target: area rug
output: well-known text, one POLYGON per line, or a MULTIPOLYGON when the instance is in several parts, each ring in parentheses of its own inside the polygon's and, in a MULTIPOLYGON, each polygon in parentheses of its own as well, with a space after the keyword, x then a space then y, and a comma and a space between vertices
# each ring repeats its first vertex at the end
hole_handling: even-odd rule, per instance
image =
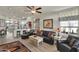
POLYGON ((15 42, 8 43, 0 45, 0 52, 32 52, 30 50, 19 41, 15 41, 15 42))

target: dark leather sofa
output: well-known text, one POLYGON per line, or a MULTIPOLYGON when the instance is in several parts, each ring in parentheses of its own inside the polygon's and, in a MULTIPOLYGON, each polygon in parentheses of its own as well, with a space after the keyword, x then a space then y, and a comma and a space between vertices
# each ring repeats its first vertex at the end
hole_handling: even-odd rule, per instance
POLYGON ((78 52, 79 50, 79 37, 77 37, 69 35, 67 39, 68 40, 60 41, 57 40, 57 44, 56 47, 57 45, 57 50, 59 50, 61 52, 78 52))
POLYGON ((34 31, 35 30, 31 30, 28 32, 24 31, 22 35, 21 34, 21 39, 25 39, 30 37, 29 36, 33 35, 34 31))
POLYGON ((53 32, 49 31, 43 31, 42 38, 43 36, 43 42, 45 42, 52 45, 54 44, 54 38, 50 36, 48 36, 50 32, 51 33, 53 32))

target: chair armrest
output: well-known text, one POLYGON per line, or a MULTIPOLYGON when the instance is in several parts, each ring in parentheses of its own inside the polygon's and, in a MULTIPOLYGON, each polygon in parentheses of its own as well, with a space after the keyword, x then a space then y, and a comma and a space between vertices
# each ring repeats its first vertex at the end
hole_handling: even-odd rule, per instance
POLYGON ((64 46, 69 49, 72 49, 66 44, 61 44, 64 46))
POLYGON ((59 46, 59 50, 62 52, 69 52, 71 49, 71 47, 66 44, 62 43, 60 43, 59 46))

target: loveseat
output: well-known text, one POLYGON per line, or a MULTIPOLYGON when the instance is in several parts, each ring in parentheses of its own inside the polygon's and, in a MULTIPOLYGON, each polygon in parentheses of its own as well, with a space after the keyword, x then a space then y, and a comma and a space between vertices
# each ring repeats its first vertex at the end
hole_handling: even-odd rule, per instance
POLYGON ((53 45, 54 43, 54 38, 50 36, 55 32, 49 31, 43 31, 42 35, 43 39, 43 42, 53 45))
POLYGON ((78 52, 79 50, 79 37, 74 36, 70 35, 69 35, 66 40, 60 41, 57 40, 57 45, 56 43, 57 49, 58 50, 61 52, 78 52))

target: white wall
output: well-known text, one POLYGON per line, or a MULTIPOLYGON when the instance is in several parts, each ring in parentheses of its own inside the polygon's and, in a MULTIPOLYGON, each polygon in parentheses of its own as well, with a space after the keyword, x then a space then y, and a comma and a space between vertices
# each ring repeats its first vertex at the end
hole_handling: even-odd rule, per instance
POLYGON ((79 7, 72 7, 74 8, 67 9, 57 12, 53 13, 53 12, 42 15, 40 22, 40 28, 44 30, 53 31, 55 31, 59 26, 60 28, 59 17, 71 16, 75 15, 79 15, 79 14, 78 10, 79 12, 79 7), (47 29, 43 28, 43 20, 45 20, 46 19, 53 19, 53 29, 47 29))
POLYGON ((40 20, 40 28, 44 30, 52 31, 56 29, 55 28, 59 27, 58 15, 54 14, 49 14, 45 16, 43 16, 45 17, 40 20), (46 19, 53 19, 53 29, 47 29, 43 28, 43 20, 45 20, 46 19))
POLYGON ((34 25, 34 20, 35 18, 31 16, 29 18, 28 16, 26 22, 27 22, 31 21, 32 23, 32 28, 34 29, 35 28, 34 25))

